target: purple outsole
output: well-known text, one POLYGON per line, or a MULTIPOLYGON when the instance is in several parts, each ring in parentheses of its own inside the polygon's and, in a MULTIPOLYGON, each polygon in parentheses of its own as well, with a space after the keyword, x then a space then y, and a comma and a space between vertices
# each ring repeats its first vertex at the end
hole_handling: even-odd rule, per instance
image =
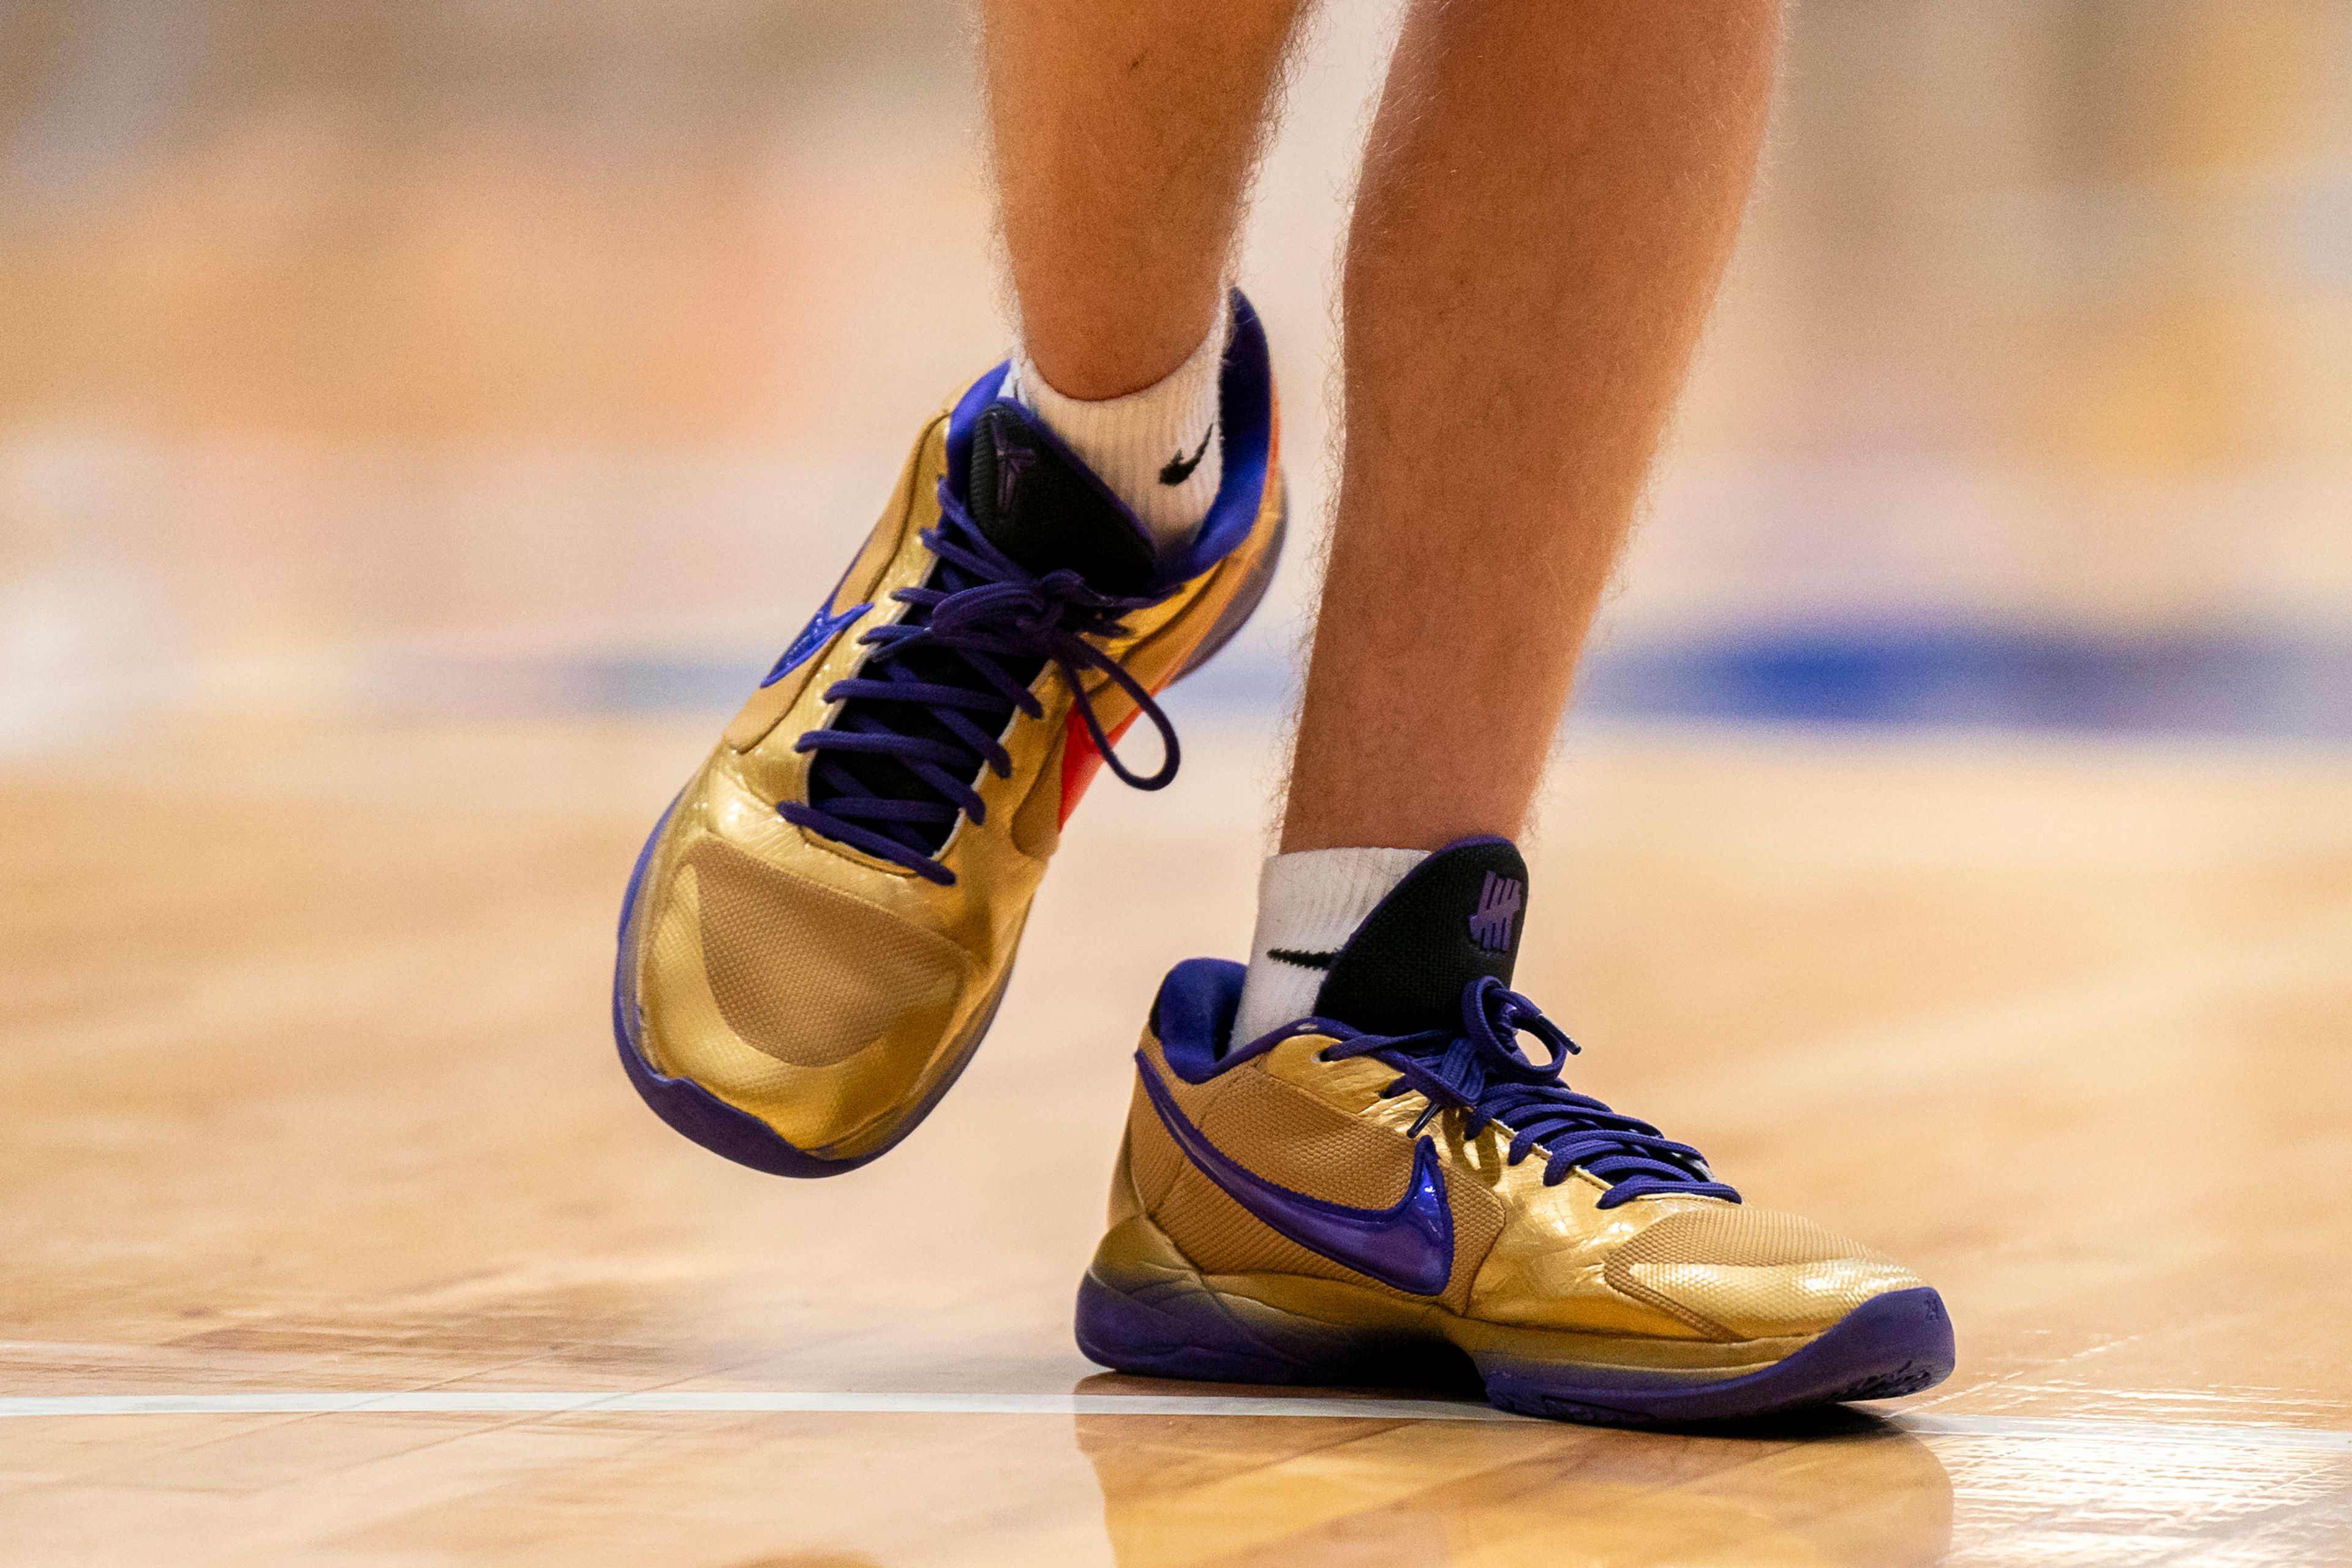
MULTIPOLYGON (((612 1020, 616 1047, 628 1079, 647 1106, 668 1126, 696 1143, 735 1163, 770 1174, 806 1179, 843 1174, 877 1159, 915 1130, 961 1076, 990 1028, 1004 994, 1002 986, 982 1016, 961 1062, 926 1095, 888 1143, 851 1159, 827 1159, 793 1145, 759 1119, 719 1099, 690 1079, 663 1076, 650 1066, 636 1044, 626 987, 629 922, 656 843, 670 814, 666 808, 636 858, 624 896, 612 994, 612 1020)), ((1287 531, 1287 493, 1269 547, 1234 601, 1173 679, 1179 680, 1199 668, 1231 641, 1258 607, 1267 591, 1287 531)))
POLYGON ((1695 1385, 1633 1374, 1605 1374, 1580 1368, 1493 1361, 1481 1367, 1490 1402, 1526 1414, 1595 1424, 1654 1426, 1745 1420, 1807 1407, 1914 1394, 1942 1381, 1954 1368, 1955 1348, 1951 1321, 1938 1294, 1928 1287, 1880 1295, 1863 1304, 1804 1348, 1771 1365, 1739 1377, 1695 1385))
POLYGON ((1124 1373, 1200 1381, 1255 1384, 1334 1384, 1396 1382, 1396 1364, 1381 1367, 1381 1353, 1408 1348, 1393 1340, 1384 1344, 1330 1327, 1271 1317, 1246 1321, 1221 1299, 1189 1281, 1169 1281, 1120 1289, 1107 1285, 1090 1273, 1081 1281, 1075 1334, 1080 1351, 1095 1362, 1124 1373))
MULTIPOLYGON (((1538 1416, 1612 1426, 1668 1426, 1741 1421, 1811 1406, 1913 1394, 1941 1381, 1955 1364, 1950 1320, 1937 1293, 1925 1287, 1882 1296, 1864 1304, 1809 1345, 1769 1367, 1735 1378, 1699 1384, 1654 1373, 1490 1358, 1476 1364, 1488 1399, 1499 1407, 1538 1416)), ((1100 1364, 1143 1375, 1254 1384, 1396 1384, 1401 1371, 1435 1373, 1460 1355, 1442 1346, 1360 1336, 1328 1325, 1265 1319, 1245 1322, 1214 1296, 1188 1282, 1116 1289, 1089 1275, 1078 1291, 1076 1338, 1080 1351, 1100 1364)))

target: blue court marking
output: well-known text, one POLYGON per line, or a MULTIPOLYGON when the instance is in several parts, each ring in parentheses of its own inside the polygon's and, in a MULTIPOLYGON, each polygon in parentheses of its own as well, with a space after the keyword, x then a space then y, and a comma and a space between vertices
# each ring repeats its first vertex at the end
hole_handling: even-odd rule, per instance
MULTIPOLYGON (((1581 682, 1577 712, 1587 717, 1853 730, 1932 729, 2352 742, 2352 630, 2338 636, 2221 627, 2125 634, 1960 626, 1815 627, 1669 641, 1606 643, 1595 651, 1581 682)), ((733 708, 760 678, 761 659, 677 655, 509 660, 405 660, 386 670, 377 690, 392 706, 510 713, 720 712, 733 708)), ((1270 713, 1297 685, 1284 637, 1244 636, 1227 653, 1180 684, 1167 700, 1172 713, 1270 713)))
POLYGON ((1603 649, 1583 684, 1582 711, 1601 715, 1817 726, 2027 730, 2340 741, 2352 738, 2352 640, 2231 629, 2103 634, 1966 626, 1807 629, 1711 638, 1676 645, 1603 649))

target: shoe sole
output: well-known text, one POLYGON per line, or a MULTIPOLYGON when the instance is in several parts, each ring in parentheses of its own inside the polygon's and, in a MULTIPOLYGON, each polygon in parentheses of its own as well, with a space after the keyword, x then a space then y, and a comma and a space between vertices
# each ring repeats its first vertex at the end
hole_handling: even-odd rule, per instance
MULTIPOLYGON (((637 1045, 633 1007, 626 1002, 630 921, 655 847, 675 805, 674 800, 648 836, 633 867, 621 909, 612 993, 612 1021, 616 1046, 626 1075, 642 1100, 668 1126, 698 1145, 730 1161, 770 1174, 803 1179, 823 1178, 853 1171, 895 1148, 923 1121, 966 1069, 993 1022, 1011 976, 1011 967, 965 1034, 950 1047, 954 1062, 886 1143, 848 1159, 824 1158, 791 1143, 759 1118, 715 1096, 690 1079, 667 1077, 653 1068, 637 1045)), ((1168 684, 1171 687, 1206 664, 1232 640, 1253 616, 1267 593, 1286 539, 1289 507, 1286 482, 1271 542, 1234 598, 1168 684)))
POLYGON ((1269 1384, 1387 1385, 1458 1382, 1465 1361, 1474 1369, 1490 1404, 1535 1416, 1607 1426, 1660 1427, 1742 1421, 1846 1401, 1895 1397, 1928 1388, 1949 1375, 1956 1357, 1951 1322, 1938 1293, 1926 1286, 1873 1298, 1817 1336, 1760 1365, 1709 1373, 1604 1364, 1541 1353, 1576 1336, 1474 1324, 1450 1315, 1437 1327, 1427 1326, 1437 1308, 1406 1310, 1420 1326, 1340 1323, 1281 1309, 1255 1297, 1218 1289, 1190 1268, 1155 1268, 1129 1276, 1106 1272, 1099 1259, 1079 1286, 1075 1332, 1079 1349, 1093 1361, 1126 1373, 1200 1381, 1269 1384))

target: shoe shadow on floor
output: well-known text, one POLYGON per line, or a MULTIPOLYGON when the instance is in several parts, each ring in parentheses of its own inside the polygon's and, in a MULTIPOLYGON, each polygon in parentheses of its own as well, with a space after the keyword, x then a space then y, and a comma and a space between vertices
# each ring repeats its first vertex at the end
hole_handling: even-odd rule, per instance
MULTIPOLYGON (((1426 1564, 1482 1560, 1508 1545, 1525 1545, 1565 1563, 1885 1565, 1937 1563, 1948 1551, 1953 1490, 1943 1464, 1922 1441, 1880 1416, 1847 1405, 1727 1426, 1677 1432, 1635 1431, 1544 1422, 1218 1416, 1076 1415, 1076 1438, 1102 1488, 1107 1531, 1120 1568, 1151 1568, 1265 1552, 1291 1563, 1426 1564)), ((1101 1374, 1076 1385, 1085 1394, 1229 1395, 1266 1391, 1101 1374)), ((1475 1397, 1475 1387, 1433 1390, 1425 1383, 1412 1390, 1314 1390, 1317 1394, 1475 1397)))

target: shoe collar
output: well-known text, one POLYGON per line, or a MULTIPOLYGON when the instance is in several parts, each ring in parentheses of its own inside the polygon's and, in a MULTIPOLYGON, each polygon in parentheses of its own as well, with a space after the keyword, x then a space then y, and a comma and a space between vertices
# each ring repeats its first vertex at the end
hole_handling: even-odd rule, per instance
MULTIPOLYGON (((1255 529, 1276 455, 1276 416, 1269 353, 1262 324, 1245 297, 1236 289, 1232 295, 1233 328, 1220 374, 1220 418, 1223 431, 1223 479, 1202 526, 1186 545, 1162 557, 1154 588, 1164 592, 1203 574, 1247 539, 1255 529)), ((964 494, 973 437, 982 412, 996 401, 1011 365, 1006 361, 982 375, 966 392, 950 413, 947 439, 947 482, 955 495, 964 494)))

